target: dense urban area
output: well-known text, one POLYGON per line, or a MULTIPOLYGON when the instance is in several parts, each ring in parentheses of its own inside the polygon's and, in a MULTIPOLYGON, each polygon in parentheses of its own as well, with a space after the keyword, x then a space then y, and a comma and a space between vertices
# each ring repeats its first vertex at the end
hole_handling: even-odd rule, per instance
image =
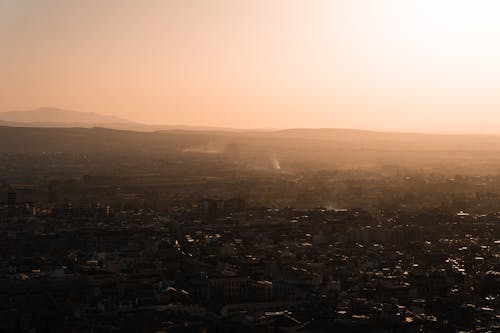
POLYGON ((455 165, 415 165, 375 163, 312 167, 282 153, 242 153, 237 145, 229 145, 220 153, 209 144, 199 148, 186 148, 170 154, 91 154, 79 152, 8 152, 0 154, 0 332, 143 332, 147 333, 192 332, 496 332, 500 331, 500 173, 464 171, 459 160, 455 165))

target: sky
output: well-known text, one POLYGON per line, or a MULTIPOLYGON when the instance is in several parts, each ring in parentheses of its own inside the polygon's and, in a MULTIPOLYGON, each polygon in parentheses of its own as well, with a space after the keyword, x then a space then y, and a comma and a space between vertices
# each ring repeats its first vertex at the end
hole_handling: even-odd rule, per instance
POLYGON ((500 2, 495 0, 239 0, 150 0, 146 1, 114 0, 0 0, 0 111, 31 109, 48 106, 113 115, 148 124, 176 124, 248 128, 328 127, 402 131, 500 133, 500 2))

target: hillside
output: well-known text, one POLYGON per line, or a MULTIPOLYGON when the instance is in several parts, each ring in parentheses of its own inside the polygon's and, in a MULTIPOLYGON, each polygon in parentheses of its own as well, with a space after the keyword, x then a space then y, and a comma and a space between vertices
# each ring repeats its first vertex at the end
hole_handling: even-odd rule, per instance
POLYGON ((55 153, 125 155, 131 158, 136 155, 161 156, 188 156, 185 154, 218 154, 235 162, 240 161, 248 164, 275 156, 280 160, 282 165, 298 168, 357 167, 393 165, 415 168, 438 167, 451 169, 456 168, 467 168, 471 170, 493 170, 500 167, 500 136, 460 135, 434 135, 403 133, 388 133, 352 130, 304 130, 261 132, 192 131, 184 130, 174 130, 150 132, 127 131, 102 128, 29 128, 0 126, 0 153, 55 153))

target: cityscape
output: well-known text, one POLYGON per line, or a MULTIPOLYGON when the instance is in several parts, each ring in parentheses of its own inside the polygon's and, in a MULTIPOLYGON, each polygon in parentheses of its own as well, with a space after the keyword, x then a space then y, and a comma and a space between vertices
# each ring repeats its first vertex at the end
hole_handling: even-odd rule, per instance
POLYGON ((500 1, 490 0, 99 0, 0 0, 0 333, 500 333, 500 1))
POLYGON ((197 175, 213 174, 211 178, 195 179, 190 173, 172 178, 158 173, 168 162, 156 163, 143 159, 127 166, 128 174, 122 170, 108 171, 109 158, 60 154, 2 154, 4 182, 2 188, 1 260, 2 298, 0 329, 9 332, 324 332, 493 332, 500 328, 499 303, 500 214, 498 210, 500 176, 443 175, 402 168, 323 170, 297 173, 288 171, 286 161, 277 170, 273 155, 269 158, 267 168, 257 168, 233 162, 232 157, 221 157, 209 164, 205 152, 185 152, 180 164, 192 163, 197 175), (29 175, 39 181, 29 184, 15 184, 24 168, 33 168, 29 175), (54 178, 55 165, 67 173, 64 180, 54 178), (89 165, 107 175, 88 175, 89 165), (234 168, 242 168, 235 177, 234 168), (195 164, 204 163, 197 171, 195 164))

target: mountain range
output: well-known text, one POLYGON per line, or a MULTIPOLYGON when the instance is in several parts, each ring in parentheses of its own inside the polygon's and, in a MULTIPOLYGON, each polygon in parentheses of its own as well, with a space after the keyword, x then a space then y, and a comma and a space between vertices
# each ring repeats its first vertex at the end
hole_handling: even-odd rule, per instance
POLYGON ((92 112, 83 112, 63 109, 52 107, 43 107, 31 110, 24 110, 0 112, 0 126, 21 127, 38 127, 57 128, 62 127, 67 128, 76 127, 85 128, 100 127, 112 129, 126 130, 146 132, 162 130, 180 129, 187 130, 208 130, 235 131, 235 129, 203 126, 169 125, 149 125, 113 116, 100 114, 92 112))

